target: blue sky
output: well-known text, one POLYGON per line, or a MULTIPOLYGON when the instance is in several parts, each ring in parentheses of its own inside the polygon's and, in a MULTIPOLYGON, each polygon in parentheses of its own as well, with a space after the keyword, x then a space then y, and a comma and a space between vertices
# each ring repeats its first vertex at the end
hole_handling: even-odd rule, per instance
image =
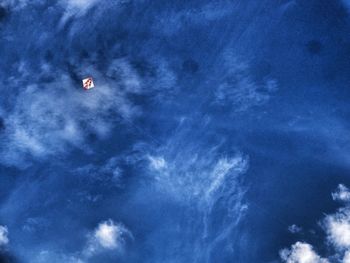
POLYGON ((117 262, 174 263, 192 262, 315 263, 350 263, 350 177, 349 103, 350 65, 350 2, 346 0, 280 0, 160 1, 128 0, 108 1, 86 0, 2 0, 0 4, 0 226, 0 262, 61 263, 117 262), (88 76, 94 77, 95 88, 87 92, 82 89, 81 80, 88 76))

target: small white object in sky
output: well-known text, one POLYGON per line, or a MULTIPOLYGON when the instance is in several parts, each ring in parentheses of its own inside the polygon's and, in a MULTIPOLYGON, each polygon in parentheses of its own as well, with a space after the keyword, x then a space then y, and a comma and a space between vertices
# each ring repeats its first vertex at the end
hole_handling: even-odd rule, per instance
POLYGON ((94 88, 94 85, 92 77, 87 77, 89 78, 86 78, 82 80, 83 84, 83 88, 86 90, 93 88, 94 88))
POLYGON ((289 226, 288 227, 288 231, 293 234, 294 234, 298 233, 302 231, 302 228, 294 224, 289 226))

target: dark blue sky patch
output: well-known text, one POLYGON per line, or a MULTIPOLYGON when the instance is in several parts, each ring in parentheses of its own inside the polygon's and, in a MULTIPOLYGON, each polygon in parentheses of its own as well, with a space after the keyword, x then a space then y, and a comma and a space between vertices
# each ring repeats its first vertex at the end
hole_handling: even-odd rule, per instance
POLYGON ((313 40, 309 41, 306 45, 307 50, 311 53, 311 54, 316 55, 320 53, 322 49, 322 43, 320 41, 316 40, 313 40))
POLYGON ((7 16, 8 15, 8 11, 5 7, 1 6, 0 7, 0 22, 3 22, 7 16))

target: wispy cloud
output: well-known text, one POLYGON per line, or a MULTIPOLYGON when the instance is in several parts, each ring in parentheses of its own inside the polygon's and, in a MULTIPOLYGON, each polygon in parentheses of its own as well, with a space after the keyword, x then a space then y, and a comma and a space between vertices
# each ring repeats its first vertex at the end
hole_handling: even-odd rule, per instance
MULTIPOLYGON (((194 221, 189 225, 178 222, 177 226, 183 234, 179 246, 193 251, 189 254, 185 253, 179 257, 182 261, 197 262, 207 262, 216 249, 224 244, 228 247, 232 246, 233 231, 244 215, 248 206, 244 203, 243 198, 245 191, 241 185, 241 176, 249 169, 249 161, 248 157, 239 152, 233 153, 223 153, 221 150, 222 144, 209 145, 200 143, 206 135, 201 134, 201 140, 197 140, 193 130, 189 131, 183 125, 165 144, 154 147, 141 147, 146 164, 147 172, 147 178, 158 191, 176 204, 193 213, 186 215, 190 218, 195 217, 194 221), (218 228, 213 227, 213 223, 216 213, 220 213, 220 219, 224 223, 218 228)), ((172 247, 164 245, 164 253, 171 253, 172 247)))
POLYGON ((179 10, 175 10, 171 9, 159 14, 159 16, 153 25, 153 29, 157 32, 170 36, 175 34, 182 30, 191 26, 198 26, 219 20, 229 15, 234 13, 235 9, 232 3, 223 1, 215 1, 205 5, 195 6, 191 9, 179 10))
MULTIPOLYGON (((56 81, 43 85, 29 85, 24 87, 23 91, 19 93, 13 103, 13 108, 3 112, 4 120, 6 127, 5 131, 2 135, 2 149, 7 149, 2 152, 0 160, 5 164, 25 166, 31 158, 44 159, 48 156, 60 155, 73 149, 78 148, 88 153, 92 150, 86 143, 91 134, 100 139, 107 138, 121 115, 122 121, 126 119, 130 121, 141 113, 140 109, 129 99, 129 94, 137 94, 141 95, 150 92, 144 88, 144 82, 126 59, 112 61, 107 70, 107 78, 91 66, 89 71, 95 78, 96 89, 84 93, 79 84, 73 82, 64 72, 58 71, 57 74, 61 76, 56 81)), ((30 68, 23 71, 31 73, 30 68)), ((84 76, 83 70, 78 74, 84 76)))
POLYGON ((68 5, 74 8, 84 9, 88 9, 92 7, 95 3, 96 5, 96 0, 64 0, 66 1, 61 1, 68 5))
MULTIPOLYGON (((174 89, 176 81, 176 76, 166 61, 160 57, 147 61, 146 69, 138 68, 131 58, 125 55, 117 55, 120 49, 120 44, 117 40, 106 43, 104 39, 88 38, 85 42, 77 41, 80 37, 84 38, 88 34, 94 34, 91 24, 96 25, 106 22, 106 16, 101 14, 102 10, 108 11, 109 4, 102 4, 92 0, 61 0, 48 9, 46 0, 40 7, 48 11, 39 15, 50 16, 50 21, 56 21, 56 25, 38 22, 35 30, 27 29, 29 23, 18 21, 19 25, 6 24, 4 32, 8 37, 5 44, 10 43, 11 48, 14 53, 21 53, 21 59, 14 61, 8 54, 3 54, 4 61, 11 61, 11 70, 5 73, 6 79, 2 79, 8 88, 6 99, 11 98, 6 107, 0 109, 1 117, 6 127, 0 135, 0 142, 2 150, 0 162, 4 164, 25 167, 35 160, 43 160, 49 156, 61 156, 76 148, 88 153, 92 153, 92 148, 87 146, 89 138, 106 139, 118 122, 126 119, 129 122, 143 113, 135 98, 151 96, 155 98, 162 93, 174 89), (61 19, 63 10, 60 5, 85 12, 97 6, 99 13, 89 19, 89 28, 85 27, 86 23, 79 19, 86 19, 82 17, 63 25, 58 23, 57 19, 61 19), (87 76, 93 76, 96 88, 88 92, 83 92, 81 86, 81 79, 87 76), (103 41, 104 53, 96 47, 98 41, 103 41), (18 35, 22 35, 24 31, 28 34, 24 43, 18 35), (36 56, 31 56, 32 52, 20 52, 27 49, 36 51, 36 56), (56 43, 65 43, 58 47, 51 42, 54 37, 56 43), (96 62, 103 61, 103 66, 96 62), (60 57, 56 54, 66 54, 60 57)), ((34 8, 15 9, 9 4, 14 1, 7 1, 10 11, 20 17, 37 17, 39 12, 34 8)), ((0 74, 9 69, 0 67, 0 74)), ((126 1, 116 1, 120 4, 126 1)), ((34 3, 40 6, 40 1, 34 3)))
POLYGON ((88 177, 90 181, 91 180, 95 182, 101 181, 105 181, 109 183, 113 183, 118 184, 122 178, 122 170, 120 167, 121 162, 122 164, 122 158, 114 157, 113 157, 107 160, 103 164, 97 165, 90 163, 74 170, 76 174, 88 177))
POLYGON ((95 134, 98 138, 105 138, 113 127, 113 116, 121 115, 130 118, 135 112, 130 104, 121 96, 117 94, 118 91, 106 83, 99 83, 97 88, 91 93, 85 92, 72 88, 72 83, 68 80, 63 78, 59 81, 47 86, 45 88, 34 85, 28 87, 17 97, 14 109, 9 112, 5 119, 6 130, 2 141, 3 145, 2 149, 7 149, 2 152, 1 160, 8 164, 15 164, 27 161, 29 155, 30 156, 41 159, 53 155, 59 155, 76 147, 88 152, 90 149, 84 145, 88 137, 91 133, 95 134))
POLYGON ((262 83, 255 82, 250 73, 249 65, 239 60, 228 51, 224 53, 224 63, 226 71, 222 76, 220 83, 216 90, 215 95, 216 100, 215 101, 218 105, 227 106, 231 108, 233 112, 237 112, 244 111, 252 107, 263 105, 270 99, 272 94, 278 89, 277 81, 273 79, 267 79, 262 83))
POLYGON ((240 155, 230 157, 224 156, 215 160, 210 155, 214 154, 215 148, 211 148, 206 154, 195 152, 191 153, 195 149, 186 149, 190 152, 173 153, 169 152, 163 152, 161 156, 155 157, 148 155, 148 158, 154 177, 161 188, 168 193, 173 195, 174 198, 181 198, 206 202, 210 202, 214 196, 224 188, 225 184, 230 183, 234 183, 238 175, 242 174, 247 170, 248 164, 247 159, 240 155))

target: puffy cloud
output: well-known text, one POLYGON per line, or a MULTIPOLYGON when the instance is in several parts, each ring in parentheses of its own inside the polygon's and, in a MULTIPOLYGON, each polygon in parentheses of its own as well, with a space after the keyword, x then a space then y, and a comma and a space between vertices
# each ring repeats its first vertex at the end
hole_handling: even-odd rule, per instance
POLYGON ((99 254, 110 252, 121 252, 125 243, 127 238, 132 238, 131 232, 125 227, 121 224, 117 223, 110 219, 105 221, 100 222, 96 228, 88 234, 86 246, 82 250, 71 253, 62 253, 55 250, 42 250, 38 252, 31 262, 36 263, 44 263, 48 262, 57 263, 63 262, 72 263, 81 263, 90 262, 91 258, 99 254))
POLYGON ((163 157, 158 157, 148 156, 149 161, 150 163, 150 167, 155 170, 160 170, 164 168, 166 168, 166 162, 163 157))
POLYGON ((350 192, 348 188, 342 184, 339 184, 336 192, 333 192, 332 195, 333 200, 348 201, 350 201, 350 192))
POLYGON ((113 221, 110 220, 105 222, 100 223, 94 234, 94 236, 99 243, 103 248, 112 249, 113 249, 117 248, 120 241, 121 235, 124 230, 119 226, 115 225, 113 221))
POLYGON ((132 237, 130 231, 121 224, 116 223, 110 219, 109 220, 101 222, 94 231, 90 235, 89 239, 88 246, 85 252, 88 256, 108 250, 116 251, 120 251, 125 243, 125 237, 132 237))
POLYGON ((291 249, 285 249, 280 252, 280 255, 283 261, 287 263, 325 263, 330 262, 326 259, 322 258, 316 253, 311 245, 306 243, 301 242, 297 242, 293 245, 292 245, 291 249))
POLYGON ((324 226, 329 240, 336 248, 343 249, 350 248, 350 208, 341 208, 337 213, 330 215, 326 216, 326 217, 324 221, 324 226))
POLYGON ((350 251, 347 251, 344 256, 343 261, 342 259, 342 263, 350 263, 350 251))
POLYGON ((1 226, 0 224, 0 247, 3 246, 7 245, 9 242, 8 234, 8 230, 6 226, 1 226))
MULTIPOLYGON (((295 243, 290 249, 284 249, 280 251, 280 255, 283 260, 288 263, 303 263, 334 262, 330 258, 339 259, 339 262, 346 263, 350 263, 350 207, 349 203, 345 203, 345 207, 338 209, 335 213, 327 215, 321 220, 321 225, 325 232, 327 241, 329 241, 324 244, 335 251, 335 254, 328 259, 322 258, 315 252, 310 244, 299 242, 295 243)), ((345 185, 340 184, 332 195, 334 200, 348 201, 349 190, 345 185)))

